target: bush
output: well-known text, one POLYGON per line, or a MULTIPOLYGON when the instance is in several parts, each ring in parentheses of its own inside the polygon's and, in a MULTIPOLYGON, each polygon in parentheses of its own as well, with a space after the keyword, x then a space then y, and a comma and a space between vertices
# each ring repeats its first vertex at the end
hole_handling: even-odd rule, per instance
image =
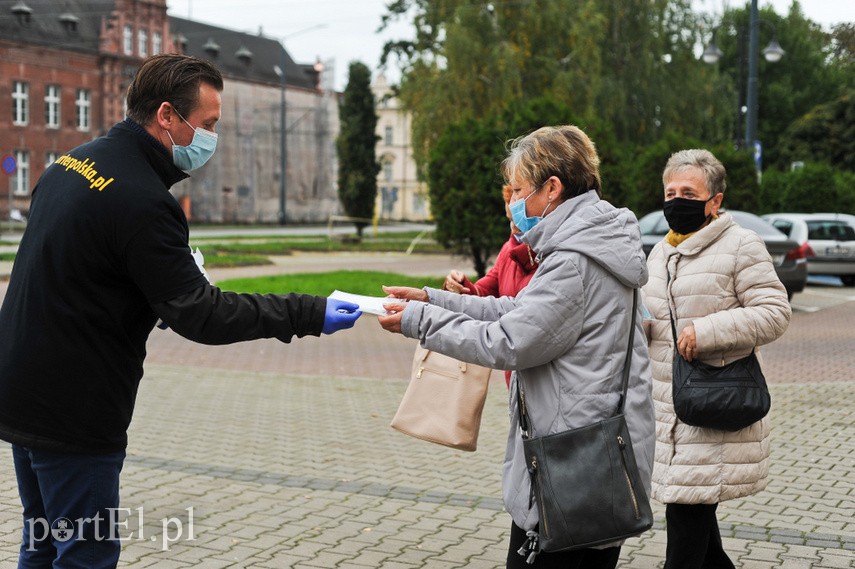
POLYGON ((735 149, 731 144, 717 146, 709 150, 725 165, 727 176, 727 188, 725 192, 724 207, 756 213, 760 208, 759 186, 757 180, 757 175, 752 153, 747 150, 735 149))
POLYGON ((639 218, 650 212, 661 209, 664 197, 662 179, 662 175, 665 165, 672 154, 680 150, 691 148, 705 148, 703 144, 696 140, 679 134, 669 133, 645 149, 642 153, 635 157, 625 153, 624 158, 631 165, 627 167, 628 179, 625 184, 628 193, 627 202, 639 218))
POLYGON ((764 174, 763 184, 761 193, 770 207, 769 211, 782 211, 808 213, 823 212, 855 213, 855 175, 844 171, 840 171, 825 163, 806 163, 804 167, 788 172, 771 170, 764 174))

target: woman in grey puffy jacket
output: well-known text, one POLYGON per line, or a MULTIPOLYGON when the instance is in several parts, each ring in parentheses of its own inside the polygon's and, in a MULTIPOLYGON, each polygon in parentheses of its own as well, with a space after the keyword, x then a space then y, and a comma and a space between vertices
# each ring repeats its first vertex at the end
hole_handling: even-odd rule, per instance
MULTIPOLYGON (((420 340, 423 346, 459 359, 498 369, 514 370, 510 393, 515 394, 517 382, 524 386, 531 436, 545 435, 585 426, 611 416, 618 404, 635 289, 647 282, 647 270, 637 220, 630 210, 616 208, 600 198, 599 158, 590 139, 576 126, 545 127, 514 141, 502 169, 506 180, 513 189, 510 206, 515 225, 524 233, 521 239, 537 252, 538 267, 530 283, 515 297, 476 297, 428 288, 384 287, 388 295, 411 302, 386 304, 388 312, 379 322, 387 330, 420 340)), ((531 498, 530 478, 524 460, 516 397, 512 396, 509 434, 503 474, 504 503, 512 518, 507 567, 543 567, 613 569, 617 564, 621 543, 569 552, 539 553, 531 566, 517 552, 527 541, 526 532, 538 526, 538 511, 531 498)), ((654 448, 654 424, 648 351, 638 317, 625 413, 640 473, 648 491, 654 448)))

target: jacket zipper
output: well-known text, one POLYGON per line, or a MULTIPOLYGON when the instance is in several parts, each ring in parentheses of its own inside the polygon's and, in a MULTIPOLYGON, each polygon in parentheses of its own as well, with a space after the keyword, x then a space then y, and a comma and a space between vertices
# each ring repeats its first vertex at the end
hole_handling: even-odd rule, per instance
POLYGON ((539 508, 542 518, 540 521, 543 527, 543 534, 547 539, 550 535, 548 520, 544 508, 542 507, 544 503, 543 498, 541 479, 539 471, 537 467, 537 460, 536 456, 531 456, 531 463, 529 467, 529 472, 534 475, 532 482, 532 492, 534 492, 535 480, 536 482, 537 499, 540 506, 539 508))
POLYGON ((624 472, 631 499, 634 512, 637 520, 641 518, 637 498, 628 471, 625 454, 626 444, 621 435, 617 435, 617 439, 621 452, 621 458, 624 472))

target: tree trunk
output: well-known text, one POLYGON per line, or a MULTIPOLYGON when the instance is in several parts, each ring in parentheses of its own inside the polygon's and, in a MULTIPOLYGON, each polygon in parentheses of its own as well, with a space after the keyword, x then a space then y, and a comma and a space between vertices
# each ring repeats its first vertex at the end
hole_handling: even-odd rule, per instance
POLYGON ((478 278, 482 278, 486 273, 487 257, 482 249, 478 247, 472 247, 471 252, 471 257, 473 261, 474 268, 478 276, 478 278))

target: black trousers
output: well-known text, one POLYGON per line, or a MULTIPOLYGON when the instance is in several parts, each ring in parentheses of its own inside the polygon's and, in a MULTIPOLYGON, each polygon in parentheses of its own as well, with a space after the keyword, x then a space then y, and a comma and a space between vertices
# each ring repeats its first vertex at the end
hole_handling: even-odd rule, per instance
POLYGON ((724 550, 716 516, 717 504, 707 505, 666 504, 667 545, 665 569, 734 569, 734 565, 724 550))
POLYGON ((550 553, 542 552, 537 555, 532 565, 526 564, 526 558, 516 553, 526 540, 526 532, 512 522, 512 524, 506 568, 511 569, 614 569, 617 565, 620 553, 620 547, 615 547, 604 549, 586 549, 564 552, 556 552, 550 553))

